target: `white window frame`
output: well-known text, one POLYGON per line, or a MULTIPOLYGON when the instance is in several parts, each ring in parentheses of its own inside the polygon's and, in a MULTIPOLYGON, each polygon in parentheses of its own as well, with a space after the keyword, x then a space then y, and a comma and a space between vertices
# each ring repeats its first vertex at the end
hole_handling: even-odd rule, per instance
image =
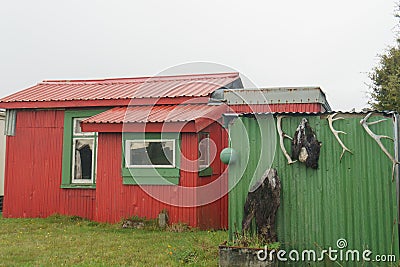
POLYGON ((73 120, 73 124, 72 126, 73 132, 72 136, 92 136, 97 134, 94 132, 82 132, 78 133, 74 131, 76 130, 75 127, 76 123, 78 120, 82 121, 86 119, 87 119, 87 117, 85 118, 74 118, 73 120))
POLYGON ((71 184, 94 184, 95 178, 97 174, 97 166, 96 162, 98 149, 98 137, 97 132, 81 132, 79 133, 75 132, 75 124, 77 120, 82 120, 80 121, 87 119, 87 117, 79 117, 77 118, 73 118, 72 133, 72 151, 71 155, 72 159, 71 164, 71 184), (75 141, 77 140, 80 139, 93 140, 93 144, 94 150, 92 154, 92 162, 91 179, 75 179, 75 150, 76 146, 75 141))
MULTIPOLYGON (((210 135, 209 133, 201 132, 198 134, 203 134, 207 135, 208 143, 207 149, 207 153, 206 157, 208 164, 200 164, 200 161, 198 165, 199 169, 204 169, 208 168, 211 164, 210 157, 210 135)), ((199 158, 200 160, 200 152, 201 154, 200 147, 200 139, 199 137, 198 144, 198 148, 199 158)), ((204 140, 203 138, 202 140, 204 140)))
POLYGON ((176 140, 174 139, 134 139, 132 140, 126 140, 125 143, 125 164, 126 168, 175 168, 176 166, 176 140), (171 165, 131 165, 129 161, 130 161, 130 150, 131 152, 130 145, 132 143, 144 143, 147 142, 172 142, 173 144, 173 150, 172 161, 173 161, 171 165))

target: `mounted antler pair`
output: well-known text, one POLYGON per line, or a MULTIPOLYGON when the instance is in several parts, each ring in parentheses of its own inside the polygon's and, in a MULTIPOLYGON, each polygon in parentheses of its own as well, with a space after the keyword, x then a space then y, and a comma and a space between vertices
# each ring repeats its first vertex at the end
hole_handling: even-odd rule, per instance
MULTIPOLYGON (((382 139, 388 139, 394 142, 393 138, 385 135, 379 135, 374 133, 369 127, 371 125, 377 124, 387 120, 388 119, 383 119, 371 122, 368 122, 368 120, 374 112, 370 112, 359 122, 363 127, 369 136, 370 136, 374 139, 381 149, 385 154, 391 161, 393 165, 392 168, 392 179, 394 179, 394 174, 396 165, 400 164, 396 157, 391 155, 382 142, 382 139)), ((327 120, 331 131, 338 142, 342 148, 342 152, 340 156, 340 160, 341 160, 345 152, 353 153, 350 149, 346 147, 341 139, 340 140, 339 134, 347 134, 346 132, 337 130, 332 126, 335 121, 345 119, 342 117, 336 117, 339 113, 335 113, 327 116, 327 120)), ((293 138, 284 133, 282 129, 282 119, 286 116, 277 116, 277 126, 280 139, 280 146, 289 164, 296 162, 298 160, 293 160, 289 154, 286 150, 284 146, 284 138, 289 138, 293 143, 293 138)))
POLYGON ((372 132, 372 130, 368 126, 373 125, 387 120, 388 119, 383 119, 371 122, 368 122, 368 120, 372 114, 372 112, 366 115, 365 118, 360 121, 360 123, 368 134, 374 139, 382 150, 388 157, 392 162, 392 181, 394 178, 394 174, 395 168, 397 164, 400 164, 400 162, 396 160, 396 158, 392 156, 384 146, 381 139, 388 139, 394 142, 394 139, 388 136, 382 135, 378 135, 372 132))
MULTIPOLYGON (((334 118, 338 114, 336 113, 333 114, 328 116, 327 118, 329 125, 330 128, 336 139, 343 149, 340 157, 340 161, 346 151, 352 154, 353 154, 353 152, 345 146, 341 139, 340 140, 339 134, 348 134, 345 132, 334 129, 333 124, 334 121, 344 119, 343 117, 334 118)), ((279 134, 280 140, 280 146, 289 164, 295 163, 298 160, 292 160, 292 159, 284 146, 284 138, 287 138, 293 141, 293 138, 284 133, 282 129, 282 119, 286 117, 287 116, 277 116, 277 130, 279 134)))

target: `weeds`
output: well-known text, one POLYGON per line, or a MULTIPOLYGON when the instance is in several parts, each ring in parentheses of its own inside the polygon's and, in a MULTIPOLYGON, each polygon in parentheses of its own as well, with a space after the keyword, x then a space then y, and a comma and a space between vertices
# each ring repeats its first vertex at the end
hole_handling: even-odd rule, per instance
POLYGON ((122 220, 122 228, 126 228, 143 229, 153 231, 157 230, 161 230, 161 229, 158 225, 158 223, 156 219, 150 219, 142 218, 137 216, 133 216, 133 217, 126 219, 122 220))
POLYGON ((241 233, 235 232, 234 234, 234 238, 233 242, 227 242, 227 245, 232 246, 248 247, 255 248, 264 248, 264 246, 268 246, 266 247, 271 250, 273 249, 277 250, 280 246, 280 242, 267 243, 260 237, 257 235, 246 232, 241 233))
POLYGON ((167 228, 168 231, 173 232, 178 232, 178 233, 190 231, 193 229, 191 228, 185 223, 176 223, 169 225, 167 228))

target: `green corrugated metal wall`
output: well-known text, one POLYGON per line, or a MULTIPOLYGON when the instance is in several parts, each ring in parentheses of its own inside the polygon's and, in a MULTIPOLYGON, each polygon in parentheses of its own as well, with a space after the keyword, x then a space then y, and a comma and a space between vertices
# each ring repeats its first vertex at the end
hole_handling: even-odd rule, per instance
MULTIPOLYGON (((229 194, 229 230, 231 239, 233 231, 240 231, 244 204, 251 179, 258 179, 267 168, 272 167, 277 169, 282 184, 281 203, 277 218, 277 228, 278 238, 285 250, 295 249, 299 250, 308 249, 336 248, 336 241, 340 238, 346 238, 348 245, 347 249, 371 250, 374 254, 395 254, 397 259, 399 255, 396 194, 396 182, 392 180, 392 163, 376 143, 365 131, 359 121, 367 114, 338 114, 346 119, 333 122, 334 129, 344 131, 348 135, 340 134, 342 141, 355 154, 345 153, 340 162, 342 149, 328 126, 327 115, 308 115, 292 114, 282 120, 282 130, 292 137, 302 118, 306 117, 316 133, 318 140, 322 142, 318 170, 306 168, 304 164, 297 162, 289 166, 280 148, 278 135, 276 131, 276 119, 269 114, 257 118, 251 117, 239 117, 229 127, 231 146, 238 154, 238 161, 229 165, 229 178, 232 189, 229 194)), ((386 121, 369 126, 374 133, 394 137, 394 116, 388 116, 386 121)), ((383 143, 390 153, 394 154, 394 142, 384 138, 383 143)), ((382 113, 371 117, 370 121, 384 118, 382 113)), ((285 138, 285 146, 290 155, 290 140, 285 138)), ((339 263, 345 266, 358 266, 353 263, 339 263)), ((306 264, 297 262, 292 266, 306 266, 306 264)), ((333 263, 322 263, 328 266, 333 263)), ((312 266, 321 264, 311 263, 312 266)))

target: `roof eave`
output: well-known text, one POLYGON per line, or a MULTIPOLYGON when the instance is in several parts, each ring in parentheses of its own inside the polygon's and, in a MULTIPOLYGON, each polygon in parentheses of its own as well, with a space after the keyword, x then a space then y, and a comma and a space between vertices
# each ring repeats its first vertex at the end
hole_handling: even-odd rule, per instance
POLYGON ((94 107, 112 107, 119 106, 142 105, 173 105, 180 104, 187 101, 190 101, 190 103, 195 103, 199 104, 208 103, 209 97, 195 97, 184 96, 180 97, 151 98, 138 98, 116 99, 80 100, 52 101, 30 101, 22 102, 24 101, 12 102, 0 102, 0 108, 7 109, 26 109, 49 108, 71 108, 94 107))
POLYGON ((194 121, 190 121, 188 122, 161 122, 139 123, 82 123, 81 126, 83 132, 117 133, 128 132, 183 132, 198 132, 194 121))

